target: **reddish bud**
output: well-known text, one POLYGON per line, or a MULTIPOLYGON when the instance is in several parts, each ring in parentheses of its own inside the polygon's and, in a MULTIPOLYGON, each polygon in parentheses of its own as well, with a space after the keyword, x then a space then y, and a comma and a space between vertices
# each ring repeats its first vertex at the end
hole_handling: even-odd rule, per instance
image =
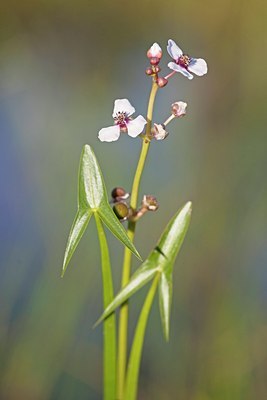
POLYGON ((151 60, 153 58, 157 58, 160 62, 160 60, 162 56, 162 51, 160 47, 157 43, 154 43, 147 52, 147 57, 151 60))
POLYGON ((158 74, 161 70, 162 69, 158 66, 154 66, 153 69, 156 74, 158 74))
POLYGON ((149 76, 154 74, 154 73, 151 67, 147 67, 149 68, 146 68, 146 74, 149 76))
POLYGON ((123 199, 124 200, 128 198, 130 196, 129 193, 128 193, 121 187, 117 187, 113 189, 111 193, 112 198, 115 200, 123 199))
POLYGON ((159 77, 156 82, 157 82, 158 86, 161 88, 167 85, 168 81, 167 79, 163 77, 159 77))
POLYGON ((150 58, 150 64, 153 65, 158 65, 160 61, 161 60, 157 57, 154 57, 150 58))

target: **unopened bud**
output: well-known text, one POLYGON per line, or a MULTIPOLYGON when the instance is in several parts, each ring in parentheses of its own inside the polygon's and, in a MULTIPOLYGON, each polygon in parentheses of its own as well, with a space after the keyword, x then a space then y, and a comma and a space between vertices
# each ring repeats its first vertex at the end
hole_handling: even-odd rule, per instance
POLYGON ((115 213, 119 220, 123 221, 126 220, 129 215, 129 208, 127 204, 123 202, 119 202, 115 204, 114 203, 113 209, 114 213, 115 213))
POLYGON ((157 65, 153 67, 154 72, 157 74, 161 71, 161 68, 157 65))
POLYGON ((160 46, 156 43, 154 43, 147 52, 147 56, 150 60, 150 63, 152 58, 157 58, 159 60, 158 63, 162 56, 162 50, 160 46))
POLYGON ((112 198, 116 201, 119 201, 120 199, 124 200, 128 198, 129 198, 130 194, 126 192, 124 188, 120 187, 117 187, 113 189, 111 193, 112 198))
POLYGON ((149 211, 156 211, 158 209, 159 205, 157 201, 156 197, 155 197, 151 195, 144 195, 143 197, 142 204, 142 208, 146 208, 149 211))
POLYGON ((181 117, 185 115, 186 113, 187 103, 186 103, 182 101, 178 101, 178 102, 173 103, 171 107, 172 113, 175 117, 181 117))
POLYGON ((162 88, 167 85, 168 81, 167 79, 163 77, 159 77, 156 82, 159 87, 162 88))
POLYGON ((147 67, 149 68, 146 68, 146 74, 149 76, 154 74, 154 72, 152 68, 151 67, 147 67))
POLYGON ((150 64, 154 66, 158 65, 160 61, 161 60, 157 57, 151 57, 150 60, 150 64))
POLYGON ((162 124, 158 124, 154 123, 154 128, 152 130, 153 137, 158 141, 163 140, 168 136, 168 132, 165 130, 165 126, 162 124))

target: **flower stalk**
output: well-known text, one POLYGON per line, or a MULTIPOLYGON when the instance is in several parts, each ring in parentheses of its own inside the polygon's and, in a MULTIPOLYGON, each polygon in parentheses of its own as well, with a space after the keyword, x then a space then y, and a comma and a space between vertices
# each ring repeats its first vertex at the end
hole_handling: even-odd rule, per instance
MULTIPOLYGON (((130 207, 135 211, 137 206, 139 188, 141 179, 150 144, 150 139, 154 103, 158 87, 157 83, 153 80, 148 104, 146 132, 143 138, 141 151, 132 186, 130 207)), ((117 400, 123 400, 126 370, 127 358, 128 327, 128 302, 125 302, 121 307, 119 321, 118 356, 117 383, 117 400)), ((125 249, 121 285, 123 287, 128 284, 131 272, 131 253, 126 247, 125 249)), ((129 221, 127 233, 131 241, 134 241, 136 222, 134 221, 129 221)))

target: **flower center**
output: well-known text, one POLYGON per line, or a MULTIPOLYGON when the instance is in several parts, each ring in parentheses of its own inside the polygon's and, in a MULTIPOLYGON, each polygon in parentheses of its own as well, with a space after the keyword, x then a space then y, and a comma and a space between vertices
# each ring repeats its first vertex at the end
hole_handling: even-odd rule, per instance
POLYGON ((127 126, 127 124, 131 118, 130 118, 126 112, 121 112, 119 111, 114 118, 114 120, 115 124, 120 126, 121 129, 125 129, 127 126))
POLYGON ((188 66, 191 60, 191 59, 188 55, 184 55, 183 53, 183 55, 179 57, 176 63, 182 67, 186 69, 187 69, 188 66))

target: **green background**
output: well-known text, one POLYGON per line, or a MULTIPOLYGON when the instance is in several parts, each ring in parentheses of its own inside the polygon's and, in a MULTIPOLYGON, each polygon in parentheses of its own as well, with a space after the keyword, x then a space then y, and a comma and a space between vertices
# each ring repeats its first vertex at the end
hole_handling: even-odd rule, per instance
MULTIPOLYGON (((172 37, 189 55, 206 58, 209 68, 207 76, 190 81, 178 74, 157 95, 154 120, 159 123, 168 117, 171 103, 180 99, 189 103, 187 116, 170 124, 168 140, 152 143, 141 187, 141 193, 156 195, 160 204, 159 211, 145 216, 138 226, 136 244, 143 257, 147 256, 171 216, 189 199, 193 202, 192 223, 180 255, 175 265, 174 296, 170 342, 166 345, 162 334, 157 303, 153 308, 147 331, 140 380, 139 399, 172 400, 266 400, 267 382, 267 281, 266 216, 267 186, 266 93, 267 3, 263 1, 149 1, 22 1, 13 0, 1 2, 0 29, 0 150, 1 204, 0 233, 0 398, 4 400, 68 400, 101 399, 102 361, 102 332, 100 327, 91 330, 102 309, 100 257, 93 219, 64 278, 59 277, 68 232, 76 210, 76 191, 79 157, 83 144, 88 143, 93 147, 100 162, 109 192, 116 185, 130 190, 141 143, 124 135, 115 143, 100 143, 97 138, 98 129, 112 124, 111 115, 115 98, 129 98, 137 113, 145 115, 151 80, 143 73, 147 66, 146 51, 155 40, 163 47, 164 55, 161 65, 164 73, 168 73, 166 47, 167 40, 172 37)), ((119 287, 123 248, 109 233, 116 291, 119 287)), ((147 288, 133 298, 131 310, 131 337, 147 288)))

